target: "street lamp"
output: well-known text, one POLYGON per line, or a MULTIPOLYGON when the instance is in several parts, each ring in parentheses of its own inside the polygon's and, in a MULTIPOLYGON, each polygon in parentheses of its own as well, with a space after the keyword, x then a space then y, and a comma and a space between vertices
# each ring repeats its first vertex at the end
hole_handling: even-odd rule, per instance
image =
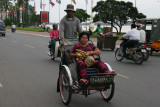
POLYGON ((22 7, 20 7, 20 24, 22 24, 22 7))
POLYGON ((44 0, 42 4, 43 8, 43 11, 45 11, 45 8, 46 4, 44 0))
POLYGON ((92 12, 93 6, 93 0, 91 0, 91 22, 89 27, 92 32, 94 32, 94 28, 93 19, 93 10, 92 12))

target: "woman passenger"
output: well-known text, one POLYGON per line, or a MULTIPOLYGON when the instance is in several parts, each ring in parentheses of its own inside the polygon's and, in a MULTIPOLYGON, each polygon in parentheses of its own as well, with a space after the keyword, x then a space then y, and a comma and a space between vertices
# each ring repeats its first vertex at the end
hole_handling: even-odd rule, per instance
MULTIPOLYGON (((84 83, 88 83, 87 79, 86 81, 87 76, 85 76, 87 72, 86 67, 87 67, 86 64, 83 59, 82 59, 78 57, 77 58, 76 49, 84 51, 89 55, 91 56, 96 55, 100 55, 100 50, 92 44, 88 43, 89 39, 89 36, 87 32, 81 32, 79 35, 79 43, 73 46, 70 53, 71 58, 76 58, 76 63, 77 61, 78 68, 80 72, 81 79, 80 82, 84 83)), ((97 60, 94 61, 92 66, 94 66, 97 70, 97 72, 102 73, 115 73, 114 71, 110 72, 107 67, 104 63, 104 62, 97 60)))

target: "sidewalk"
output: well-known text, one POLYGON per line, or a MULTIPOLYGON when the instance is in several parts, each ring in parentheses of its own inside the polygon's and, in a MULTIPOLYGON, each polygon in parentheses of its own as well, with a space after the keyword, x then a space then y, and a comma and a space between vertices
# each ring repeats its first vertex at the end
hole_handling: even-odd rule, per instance
MULTIPOLYGON (((38 32, 30 31, 16 30, 16 32, 26 34, 30 34, 38 36, 49 37, 49 33, 47 32, 38 32)), ((90 38, 91 41, 95 44, 97 44, 97 38, 90 38)), ((117 40, 116 43, 116 47, 118 47, 120 45, 121 41, 122 40, 117 40)), ((5 30, 10 32, 12 30, 9 29, 7 29, 5 30)))

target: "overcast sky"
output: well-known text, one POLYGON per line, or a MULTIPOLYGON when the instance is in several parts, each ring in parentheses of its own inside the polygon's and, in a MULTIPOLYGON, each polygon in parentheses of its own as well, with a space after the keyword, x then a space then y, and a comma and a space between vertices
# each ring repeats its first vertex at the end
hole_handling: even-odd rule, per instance
MULTIPOLYGON (((138 10, 138 11, 146 15, 148 19, 149 18, 160 18, 160 0, 118 0, 121 1, 125 1, 125 2, 129 1, 133 3, 135 7, 135 3, 138 10)), ((50 23, 58 23, 59 21, 59 12, 60 14, 60 19, 66 15, 67 14, 63 11, 66 9, 67 4, 71 4, 71 0, 61 0, 60 9, 60 13, 59 10, 59 4, 55 2, 57 1, 55 0, 51 0, 56 4, 52 7, 50 4, 50 10, 49 7, 49 0, 42 0, 42 2, 46 4, 45 11, 50 11, 50 23)), ((74 9, 81 8, 85 10, 86 10, 86 0, 76 0, 76 4, 72 3, 75 7, 76 8, 74 9)), ((34 1, 35 1, 36 6, 36 10, 38 14, 39 14, 41 10, 40 7, 40 0, 31 0, 30 1, 29 3, 32 5, 34 5, 34 1)), ((88 14, 91 14, 91 0, 88 0, 87 11, 88 14)), ((94 6, 95 6, 99 0, 93 0, 94 4, 93 2, 94 6)))

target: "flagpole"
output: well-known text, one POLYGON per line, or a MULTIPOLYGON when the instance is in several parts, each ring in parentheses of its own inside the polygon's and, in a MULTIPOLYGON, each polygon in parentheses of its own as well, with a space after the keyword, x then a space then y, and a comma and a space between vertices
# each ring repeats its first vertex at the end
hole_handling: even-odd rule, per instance
POLYGON ((59 4, 59 24, 60 22, 60 2, 59 4))
POLYGON ((50 22, 50 2, 49 4, 49 24, 50 22))

